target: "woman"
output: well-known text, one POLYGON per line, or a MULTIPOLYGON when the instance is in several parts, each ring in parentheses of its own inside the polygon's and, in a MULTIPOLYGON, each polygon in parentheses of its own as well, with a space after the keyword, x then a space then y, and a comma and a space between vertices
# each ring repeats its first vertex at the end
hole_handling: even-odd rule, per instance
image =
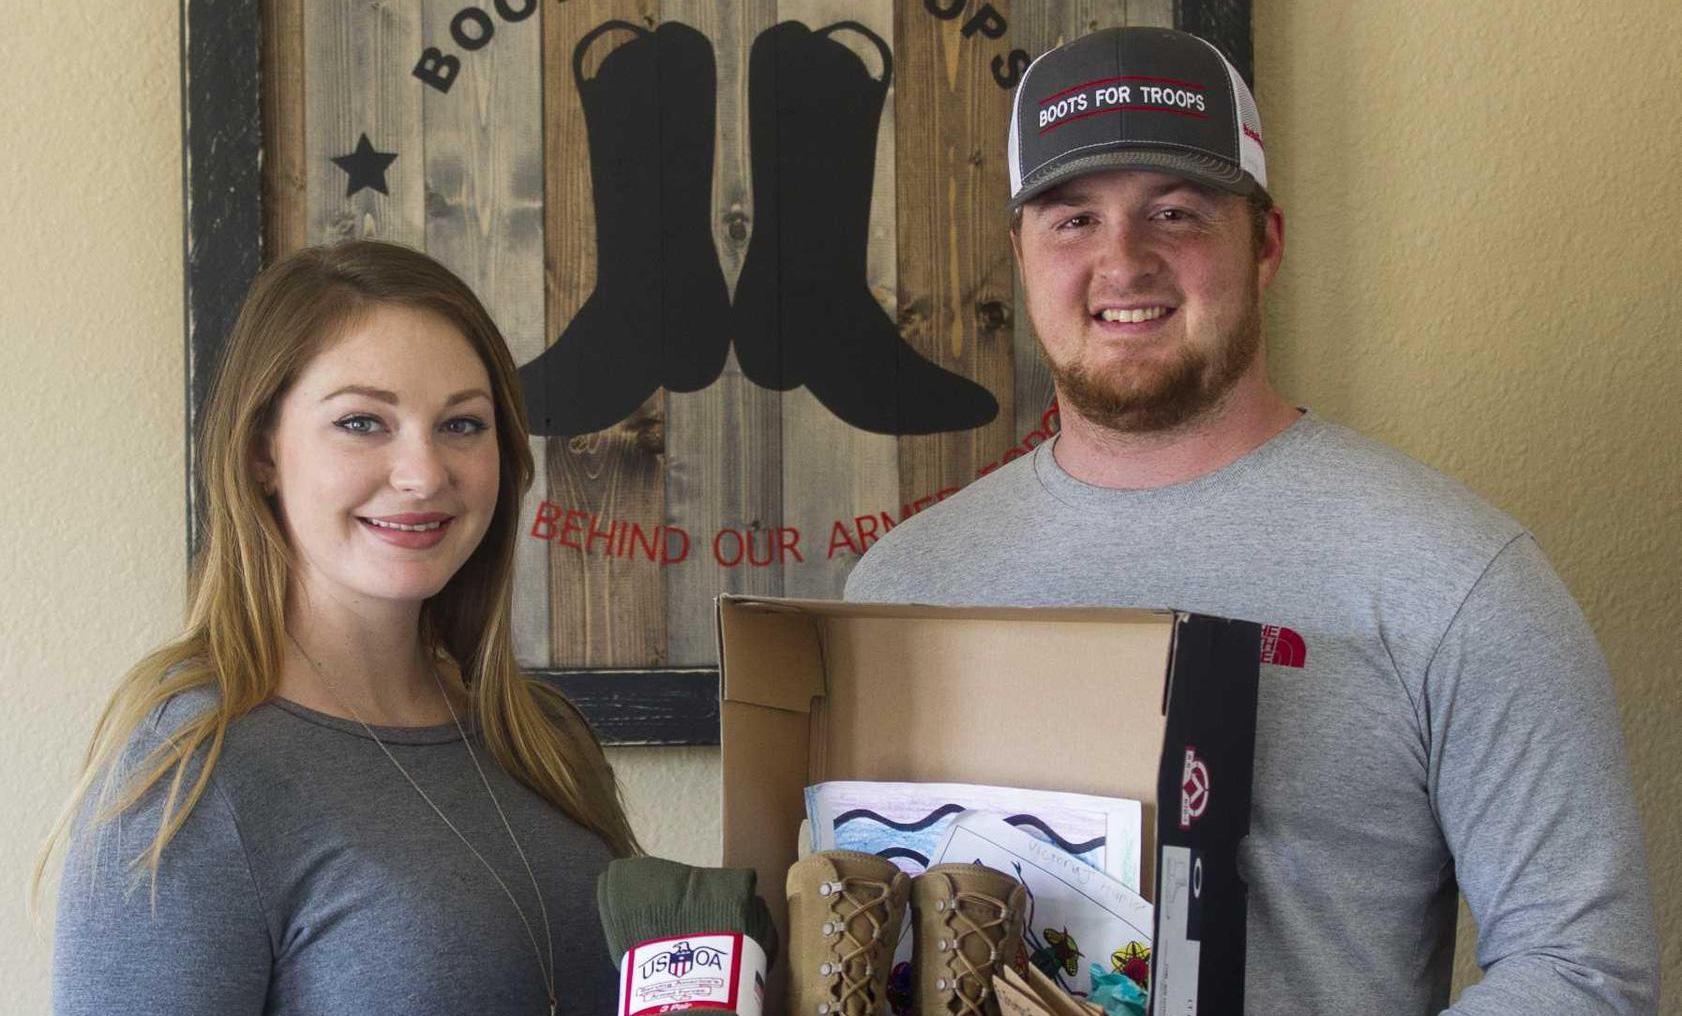
POLYGON ((54 1010, 69 1013, 608 1013, 616 1002, 615 977, 598 922, 593 883, 611 857, 638 852, 601 749, 579 714, 559 695, 520 673, 510 643, 511 578, 521 499, 533 472, 515 366, 491 318, 464 284, 427 256, 390 244, 362 241, 295 252, 260 275, 242 308, 206 413, 201 445, 208 524, 185 634, 142 660, 123 680, 99 723, 78 790, 48 845, 69 842, 55 935, 54 1010))

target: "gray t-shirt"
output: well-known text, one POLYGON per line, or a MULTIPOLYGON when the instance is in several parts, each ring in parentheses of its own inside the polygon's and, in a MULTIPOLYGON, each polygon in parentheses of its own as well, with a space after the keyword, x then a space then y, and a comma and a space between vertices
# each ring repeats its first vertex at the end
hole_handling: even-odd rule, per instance
POLYGON ((1529 535, 1457 483, 1349 430, 1307 414, 1283 433, 1233 464, 1192 481, 1157 489, 1117 490, 1086 485, 1059 468, 1049 443, 895 528, 869 549, 848 579, 848 600, 944 604, 1101 604, 1176 608, 1261 622, 1271 663, 1262 666, 1251 835, 1242 861, 1250 881, 1246 1000, 1249 1013, 1423 1014, 1447 1005, 1459 883, 1478 922, 1483 981, 1465 992, 1452 1012, 1465 1014, 1650 1013, 1657 1007, 1657 941, 1638 821, 1605 663, 1586 621, 1529 535))
MULTIPOLYGON (((153 910, 148 879, 135 883, 127 867, 156 833, 162 798, 161 788, 119 819, 74 839, 61 884, 54 953, 54 1011, 62 1016, 85 1014, 240 1016, 244 1014, 541 1016, 549 1006, 531 939, 504 891, 358 725, 277 699, 232 722, 209 788, 164 852, 153 910)), ((595 882, 612 856, 604 843, 501 770, 470 728, 487 778, 533 868, 549 916, 559 1011, 572 1016, 604 1016, 617 1002, 615 959, 609 960, 595 902, 595 882)), ((453 724, 439 728, 374 728, 409 773, 490 863, 524 910, 540 947, 546 938, 530 880, 453 724)), ((167 702, 133 738, 126 757, 136 760, 215 698, 202 689, 167 702)))

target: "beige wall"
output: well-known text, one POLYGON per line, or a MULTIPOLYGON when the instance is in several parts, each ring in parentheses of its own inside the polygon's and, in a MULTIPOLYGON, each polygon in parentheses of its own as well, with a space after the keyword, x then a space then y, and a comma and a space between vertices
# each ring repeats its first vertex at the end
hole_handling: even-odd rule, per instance
POLYGON ((0 352, 0 717, 0 995, 6 1012, 46 1013, 48 951, 23 916, 24 882, 37 845, 66 792, 103 697, 116 675, 177 622, 184 590, 182 306, 178 19, 174 3, 71 5, 8 4, 0 82, 0 352))
MULTIPOLYGON (((1682 131, 1672 94, 1682 8, 1669 0, 1619 3, 1617 24, 1587 14, 1607 6, 1567 4, 1257 2, 1258 93, 1268 131, 1274 191, 1288 211, 1288 261, 1268 307, 1275 376, 1286 393, 1464 480, 1533 529, 1588 612, 1608 651, 1621 699, 1658 896, 1668 983, 1682 984, 1682 769, 1667 757, 1682 729, 1682 695, 1667 638, 1682 626, 1681 356, 1675 352, 1682 312, 1682 131)), ((7 355, 0 409, 7 491, 0 504, 0 785, 0 866, 19 901, 26 865, 68 782, 98 704, 116 674, 175 623, 183 591, 178 26, 173 3, 74 8, 27 4, 11 15, 0 87, 10 107, 0 122, 0 347, 7 355)), ((702 863, 716 857, 716 752, 642 749, 615 752, 650 847, 702 863)), ((0 975, 10 1012, 45 1012, 47 949, 23 921, 20 903, 0 929, 0 975)))

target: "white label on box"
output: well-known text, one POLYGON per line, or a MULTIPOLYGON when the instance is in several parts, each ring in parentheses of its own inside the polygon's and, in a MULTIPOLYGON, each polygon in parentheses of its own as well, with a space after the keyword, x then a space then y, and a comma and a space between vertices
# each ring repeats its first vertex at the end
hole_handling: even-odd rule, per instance
POLYGON ((1151 1016, 1195 1016, 1197 1009, 1200 942, 1188 936, 1193 893, 1201 891, 1201 880, 1190 848, 1166 845, 1161 848, 1158 909, 1159 921, 1158 932, 1152 955, 1151 1016))
POLYGON ((736 932, 715 932, 666 937, 642 942, 631 948, 621 960, 619 1016, 632 1016, 723 1009, 745 1016, 758 1016, 763 1010, 767 961, 763 948, 752 938, 736 932))

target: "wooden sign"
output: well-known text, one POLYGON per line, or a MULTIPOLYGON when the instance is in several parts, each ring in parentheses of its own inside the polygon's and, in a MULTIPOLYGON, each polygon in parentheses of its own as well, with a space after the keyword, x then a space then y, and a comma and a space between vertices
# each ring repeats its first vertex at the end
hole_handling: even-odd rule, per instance
POLYGON ((367 235, 421 247, 460 274, 488 305, 520 364, 539 472, 527 502, 516 589, 516 641, 521 663, 562 683, 612 742, 706 743, 717 739, 713 598, 721 591, 838 598, 851 565, 884 532, 1050 437, 1057 425, 1050 382, 1021 306, 1010 250, 1005 151, 1012 89, 1033 56, 1092 29, 1117 24, 1176 25, 1200 32, 1249 67, 1248 4, 1133 0, 979 3, 974 0, 268 0, 186 0, 191 410, 196 415, 218 347, 258 260, 304 245, 367 235), (265 85, 229 66, 229 53, 255 52, 261 38, 265 85), (264 164, 258 188, 252 124, 260 107, 264 164))

